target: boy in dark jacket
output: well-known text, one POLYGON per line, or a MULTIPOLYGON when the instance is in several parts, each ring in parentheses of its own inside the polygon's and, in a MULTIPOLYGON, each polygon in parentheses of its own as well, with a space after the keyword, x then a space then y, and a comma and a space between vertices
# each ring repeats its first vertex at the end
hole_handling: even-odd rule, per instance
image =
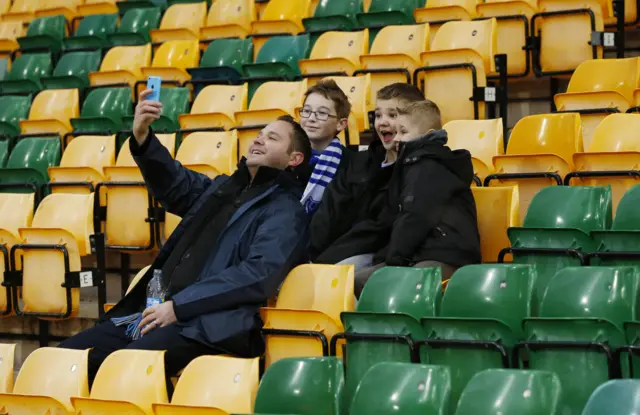
POLYGON ((473 170, 470 153, 466 150, 452 150, 446 146, 447 134, 442 128, 439 108, 432 101, 424 100, 399 108, 394 124, 395 132, 394 142, 398 145, 398 158, 389 186, 386 216, 391 229, 387 245, 376 253, 374 261, 377 265, 356 272, 355 292, 358 297, 370 275, 376 270, 384 266, 408 266, 421 267, 436 266, 441 267, 444 279, 448 279, 457 268, 469 264, 480 262, 480 244, 475 203, 470 187, 473 176, 473 170))

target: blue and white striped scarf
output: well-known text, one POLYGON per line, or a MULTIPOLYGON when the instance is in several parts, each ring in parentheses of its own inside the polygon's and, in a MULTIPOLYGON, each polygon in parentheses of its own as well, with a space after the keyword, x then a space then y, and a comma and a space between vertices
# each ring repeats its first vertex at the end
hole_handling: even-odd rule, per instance
POLYGON ((303 194, 301 201, 307 213, 311 215, 316 211, 322 199, 323 194, 326 187, 334 177, 341 161, 343 148, 338 138, 334 138, 327 148, 319 155, 314 152, 310 161, 314 168, 311 176, 303 194))

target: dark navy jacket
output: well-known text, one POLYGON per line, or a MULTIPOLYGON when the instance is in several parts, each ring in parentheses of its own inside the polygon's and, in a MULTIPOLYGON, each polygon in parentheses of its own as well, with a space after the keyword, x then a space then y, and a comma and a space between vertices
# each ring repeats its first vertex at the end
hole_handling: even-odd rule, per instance
MULTIPOLYGON (((308 216, 300 203, 301 187, 294 185, 288 173, 283 172, 268 189, 238 208, 219 237, 217 247, 212 240, 212 251, 197 281, 172 297, 178 324, 183 327, 182 335, 213 347, 219 343, 241 334, 259 329, 262 323, 259 316, 259 309, 273 296, 291 269, 301 263, 306 262, 309 239, 308 216)), ((151 133, 144 145, 139 148, 132 142, 131 150, 151 193, 167 211, 184 217, 160 251, 150 270, 141 280, 104 318, 110 318, 138 312, 145 302, 147 284, 154 268, 160 268, 199 208, 229 177, 222 175, 212 179, 183 167, 180 163, 172 159, 169 152, 151 133)))

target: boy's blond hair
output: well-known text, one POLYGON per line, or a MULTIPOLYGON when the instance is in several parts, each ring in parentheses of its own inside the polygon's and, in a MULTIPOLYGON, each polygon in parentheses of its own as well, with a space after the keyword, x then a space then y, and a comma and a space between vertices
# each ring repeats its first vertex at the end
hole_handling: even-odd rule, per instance
POLYGON ((410 103, 402 108, 397 108, 398 114, 410 117, 412 123, 417 123, 421 133, 425 134, 430 130, 442 129, 441 113, 437 105, 433 102, 427 99, 422 100, 410 103))

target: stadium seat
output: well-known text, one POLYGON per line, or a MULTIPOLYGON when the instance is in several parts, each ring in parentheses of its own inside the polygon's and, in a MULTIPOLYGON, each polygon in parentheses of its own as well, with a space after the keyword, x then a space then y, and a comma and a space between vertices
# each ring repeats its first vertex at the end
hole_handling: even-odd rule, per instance
MULTIPOLYGON (((12 393, 14 386, 14 361, 16 344, 4 343, 0 343, 0 394, 12 393)), ((2 405, 0 400, 0 406, 2 405)))
MULTIPOLYGON (((387 26, 382 28, 373 41, 369 54, 360 57, 361 69, 355 71, 354 75, 362 73, 371 73, 372 77, 371 90, 371 95, 374 105, 377 92, 384 86, 397 82, 405 82, 410 83, 413 71, 420 65, 420 54, 429 49, 429 26, 425 24, 418 25, 407 25, 387 26)), ((370 40, 372 35, 370 31, 370 40)))
POLYGON ((76 350, 48 347, 42 347, 31 352, 25 360, 18 374, 13 390, 4 391, 0 396, 0 404, 12 413, 19 414, 53 413, 64 414, 74 412, 70 398, 75 396, 82 397, 88 397, 89 391, 87 372, 87 363, 89 350, 76 350))
POLYGON ((623 322, 637 319, 638 277, 633 267, 568 267, 557 272, 550 282, 540 304, 538 317, 523 320, 527 341, 520 343, 519 348, 527 351, 530 368, 538 370, 547 370, 556 372, 561 382, 562 396, 559 407, 559 413, 580 413, 592 392, 602 383, 611 378, 617 377, 619 369, 617 359, 607 358, 613 353, 613 349, 624 344, 623 322), (570 350, 566 344, 573 344, 570 350))
MULTIPOLYGON (((151 124, 155 131, 165 133, 172 133, 179 129, 178 116, 180 114, 188 113, 189 109, 189 98, 190 92, 188 88, 166 88, 161 91, 160 98, 163 108, 159 119, 156 120, 151 124)), ((124 128, 131 131, 133 127, 133 115, 128 115, 123 117, 124 128)))
POLYGON ((87 16, 81 19, 78 27, 73 36, 64 38, 64 47, 65 51, 77 49, 85 49, 90 48, 101 49, 110 47, 110 43, 108 39, 108 35, 114 34, 117 28, 118 18, 118 14, 94 14, 96 15, 87 16))
POLYGON ((31 104, 31 99, 27 96, 12 96, 6 95, 4 96, 0 96, 0 135, 3 136, 14 137, 20 134, 20 130, 19 121, 27 118, 31 104))
POLYGON ((140 415, 153 415, 152 405, 168 403, 165 378, 164 357, 164 351, 129 350, 125 349, 110 354, 101 365, 92 386, 89 398, 75 397, 71 399, 76 412, 85 415, 93 415, 111 413, 124 413, 140 415))
POLYGON ((205 27, 201 28, 200 34, 201 40, 210 40, 235 37, 243 39, 251 32, 251 23, 257 19, 255 4, 254 0, 215 0, 209 11, 206 22, 205 27))
POLYGON ((524 217, 528 207, 533 197, 541 188, 553 184, 561 185, 564 176, 574 169, 572 157, 574 153, 583 152, 582 133, 579 113, 565 113, 563 114, 548 114, 525 116, 518 121, 511 132, 505 155, 495 155, 493 159, 495 174, 490 174, 485 178, 484 185, 511 185, 518 184, 520 197, 520 217, 524 217))
POLYGON ((561 386, 558 377, 554 372, 529 370, 489 369, 475 375, 464 389, 457 406, 455 415, 502 414, 536 415, 549 414, 557 414, 561 392, 561 386))
POLYGON ((430 27, 430 40, 433 41, 434 37, 441 25, 449 21, 466 21, 473 20, 476 16, 476 0, 431 0, 421 7, 417 8, 412 12, 416 23, 428 23, 430 27))
POLYGON ((619 112, 626 112, 633 103, 633 92, 640 84, 640 77, 637 57, 626 59, 607 59, 586 61, 579 65, 572 76, 566 93, 556 94, 554 100, 558 111, 576 112, 581 114, 584 147, 589 148, 595 129, 605 117, 612 113, 619 112))
POLYGON ((473 187, 472 190, 476 206, 478 227, 480 234, 480 241, 482 257, 483 262, 487 263, 496 262, 499 254, 502 249, 510 245, 507 235, 507 231, 510 227, 519 226, 519 209, 518 190, 517 186, 502 186, 500 187, 473 187))
POLYGON ((607 381, 596 388, 589 398, 581 415, 597 415, 607 413, 625 414, 627 413, 632 414, 640 411, 640 380, 636 379, 617 379, 607 381))
POLYGON ((70 120, 79 116, 79 93, 77 89, 42 90, 34 99, 29 112, 29 119, 20 121, 20 126, 22 134, 58 133, 61 137, 72 130, 70 120))
POLYGON ((240 79, 244 76, 243 67, 244 64, 252 62, 253 49, 253 45, 250 39, 219 39, 211 42, 203 55, 200 63, 200 67, 187 69, 187 71, 191 76, 191 80, 186 82, 186 84, 192 83, 194 90, 196 96, 206 85, 214 83, 221 84, 239 84, 244 82, 240 79))
POLYGON ((149 8, 135 8, 130 10, 125 13, 116 32, 108 36, 108 40, 115 46, 141 46, 151 42, 150 31, 159 27, 161 16, 161 12, 160 8, 154 7, 149 8))
POLYGON ((23 26, 22 21, 3 21, 0 25, 0 56, 7 56, 20 47, 18 43, 17 39, 23 37, 26 33, 26 28, 23 26))
POLYGON ((120 16, 121 15, 128 13, 130 10, 139 9, 159 8, 162 13, 169 7, 169 0, 128 0, 124 1, 117 2, 120 16))
POLYGON ((7 94, 37 92, 43 88, 40 81, 41 77, 50 76, 53 69, 51 55, 48 53, 29 53, 18 56, 12 63, 11 68, 4 81, 0 82, 0 90, 2 94, 7 94))
POLYGON ((247 84, 242 85, 211 85, 204 88, 196 97, 194 101, 189 114, 182 114, 178 115, 179 122, 181 130, 192 130, 217 128, 228 130, 236 125, 235 116, 235 112, 247 110, 248 92, 247 84))
POLYGON ((523 338, 522 319, 532 315, 532 295, 536 278, 535 268, 526 265, 506 264, 468 265, 457 270, 450 279, 443 297, 439 317, 422 317, 421 322, 426 338, 422 344, 426 346, 429 363, 447 366, 451 368, 451 400, 450 413, 454 412, 456 403, 466 385, 476 373, 486 369, 506 367, 510 366, 510 352, 518 340, 523 338))
POLYGON ((100 88, 92 90, 87 94, 80 114, 80 118, 72 118, 71 122, 74 132, 90 132, 115 133, 120 131, 123 127, 123 117, 130 116, 133 114, 133 110, 131 100, 131 88, 125 87, 123 88, 100 88))
POLYGON ((207 6, 204 1, 198 3, 176 4, 169 7, 165 12, 162 18, 159 29, 154 29, 150 31, 151 40, 155 43, 163 43, 168 41, 185 40, 198 40, 200 35, 200 30, 205 24, 207 16, 207 6))
POLYGON ((66 53, 59 61, 51 77, 41 77, 41 83, 45 89, 61 89, 84 88, 89 87, 89 73, 97 71, 99 69, 101 57, 101 52, 98 50, 94 51, 79 51, 66 53))
POLYGON ((421 67, 415 70, 413 83, 421 88, 427 98, 437 103, 440 109, 443 122, 462 119, 485 119, 485 103, 475 98, 476 94, 475 89, 485 87, 487 83, 486 77, 496 72, 495 58, 496 42, 496 19, 491 19, 468 22, 451 21, 442 25, 433 40, 430 51, 421 54, 421 67))
POLYGON ((84 4, 78 4, 77 9, 77 15, 82 16, 112 14, 118 13, 118 8, 116 4, 116 0, 85 0, 84 4))
POLYGON ((365 3, 370 3, 370 0, 358 0, 346 2, 341 0, 328 0, 326 1, 318 2, 312 17, 304 18, 302 21, 306 31, 312 34, 322 33, 330 31, 350 31, 358 27, 357 15, 365 12, 365 3))
POLYGON ((70 22, 77 16, 77 6, 83 3, 86 0, 44 0, 36 11, 36 17, 62 16, 70 22))
POLYGON ((61 156, 61 140, 57 137, 36 137, 30 138, 20 139, 16 144, 10 154, 6 164, 6 168, 0 169, 0 189, 9 190, 13 193, 24 192, 34 192, 43 184, 49 181, 47 171, 48 167, 55 166, 59 164, 61 156), (14 184, 14 186, 7 186, 10 184, 14 184))
POLYGON ((141 68, 150 66, 152 50, 151 44, 147 44, 142 46, 119 46, 111 48, 104 57, 99 72, 94 72, 89 74, 90 83, 94 86, 114 85, 129 84, 132 88, 137 81, 143 80, 144 76, 142 73, 141 68))
POLYGON ((326 355, 327 350, 323 350, 333 336, 344 330, 340 321, 340 313, 344 311, 352 311, 354 307, 353 283, 354 279, 354 266, 307 264, 296 267, 289 273, 282 286, 278 295, 275 307, 266 307, 261 309, 261 316, 264 323, 263 333, 266 337, 265 368, 284 357, 309 357, 326 355), (311 337, 299 333, 316 332, 317 336, 311 337), (279 334, 269 333, 269 329, 276 329, 279 334), (324 338, 321 346, 320 337, 324 338), (287 334, 283 335, 284 330, 287 334))
POLYGON ((245 359, 223 356, 201 356, 190 362, 185 368, 181 374, 170 404, 153 404, 154 415, 209 414, 244 413, 252 412, 259 381, 259 359, 245 359), (214 412, 214 408, 219 409, 219 412, 214 412))
POLYGON ((35 12, 42 4, 42 0, 14 0, 8 12, 2 15, 2 22, 10 21, 31 22, 35 17, 35 12))
POLYGON ((307 81, 303 80, 298 82, 267 82, 261 85, 256 91, 250 102, 248 110, 235 113, 236 121, 239 125, 237 128, 239 135, 239 156, 246 155, 250 146, 257 135, 259 130, 279 116, 284 115, 294 115, 297 108, 302 106, 304 95, 307 89, 307 81))
POLYGON ((185 70, 198 66, 200 58, 200 50, 197 40, 174 40, 163 43, 156 51, 150 67, 142 67, 141 69, 144 79, 142 82, 146 84, 146 79, 150 76, 156 76, 161 78, 163 82, 168 81, 173 81, 181 84, 192 76, 185 70))
POLYGON ((252 33, 251 36, 254 47, 254 59, 258 57, 258 53, 268 38, 277 35, 285 35, 287 34, 296 35, 304 31, 302 19, 311 16, 313 4, 311 0, 298 0, 294 2, 287 0, 269 0, 264 12, 258 21, 252 21, 251 26, 252 33))
POLYGON ((611 224, 611 187, 585 187, 549 186, 539 191, 532 200, 521 227, 512 227, 507 231, 512 246, 514 262, 535 265, 537 270, 536 293, 535 305, 542 298, 548 284, 558 270, 571 266, 579 266, 583 261, 582 256, 586 253, 596 251, 594 243, 589 236, 589 232, 609 229, 611 224))
POLYGON ((480 185, 483 183, 476 181, 486 178, 489 174, 494 173, 493 160, 493 156, 504 155, 504 144, 502 120, 498 119, 482 120, 456 120, 447 122, 442 128, 447 131, 448 137, 448 146, 452 149, 466 149, 471 153, 474 170, 476 185, 480 185))
POLYGON ((297 414, 301 415, 324 414, 341 414, 346 412, 341 409, 345 406, 342 401, 342 391, 344 384, 344 367, 341 359, 334 357, 325 357, 321 358, 310 357, 306 358, 287 358, 279 360, 270 366, 263 376, 256 396, 254 414, 297 414))
POLYGON ((360 27, 365 27, 369 28, 373 39, 376 35, 376 30, 391 25, 409 25, 415 23, 413 12, 416 8, 423 7, 425 3, 423 0, 394 0, 390 1, 384 0, 371 0, 370 4, 366 13, 361 13, 357 14, 357 19, 360 27))
POLYGON ((368 112, 374 109, 371 103, 371 74, 367 74, 353 77, 343 76, 331 77, 348 97, 351 104, 351 112, 348 119, 348 132, 349 136, 343 138, 344 133, 340 133, 339 136, 343 144, 356 145, 360 145, 360 133, 370 129, 370 125, 368 116, 368 112))
POLYGON ((0 82, 4 80, 5 80, 11 66, 11 61, 10 57, 6 56, 7 57, 2 57, 2 53, 0 50, 0 82))
POLYGON ((20 50, 26 52, 33 50, 49 50, 53 53, 57 53, 61 51, 63 45, 63 41, 67 33, 66 19, 61 15, 46 17, 39 17, 32 21, 28 28, 25 36, 17 39, 20 46, 20 50))
POLYGON ((321 34, 313 45, 313 48, 308 59, 301 59, 299 62, 300 71, 304 77, 308 78, 311 85, 324 76, 351 76, 354 71, 361 68, 359 56, 368 54, 369 44, 369 33, 366 28, 365 30, 352 32, 339 32, 335 31, 325 32, 321 34))

